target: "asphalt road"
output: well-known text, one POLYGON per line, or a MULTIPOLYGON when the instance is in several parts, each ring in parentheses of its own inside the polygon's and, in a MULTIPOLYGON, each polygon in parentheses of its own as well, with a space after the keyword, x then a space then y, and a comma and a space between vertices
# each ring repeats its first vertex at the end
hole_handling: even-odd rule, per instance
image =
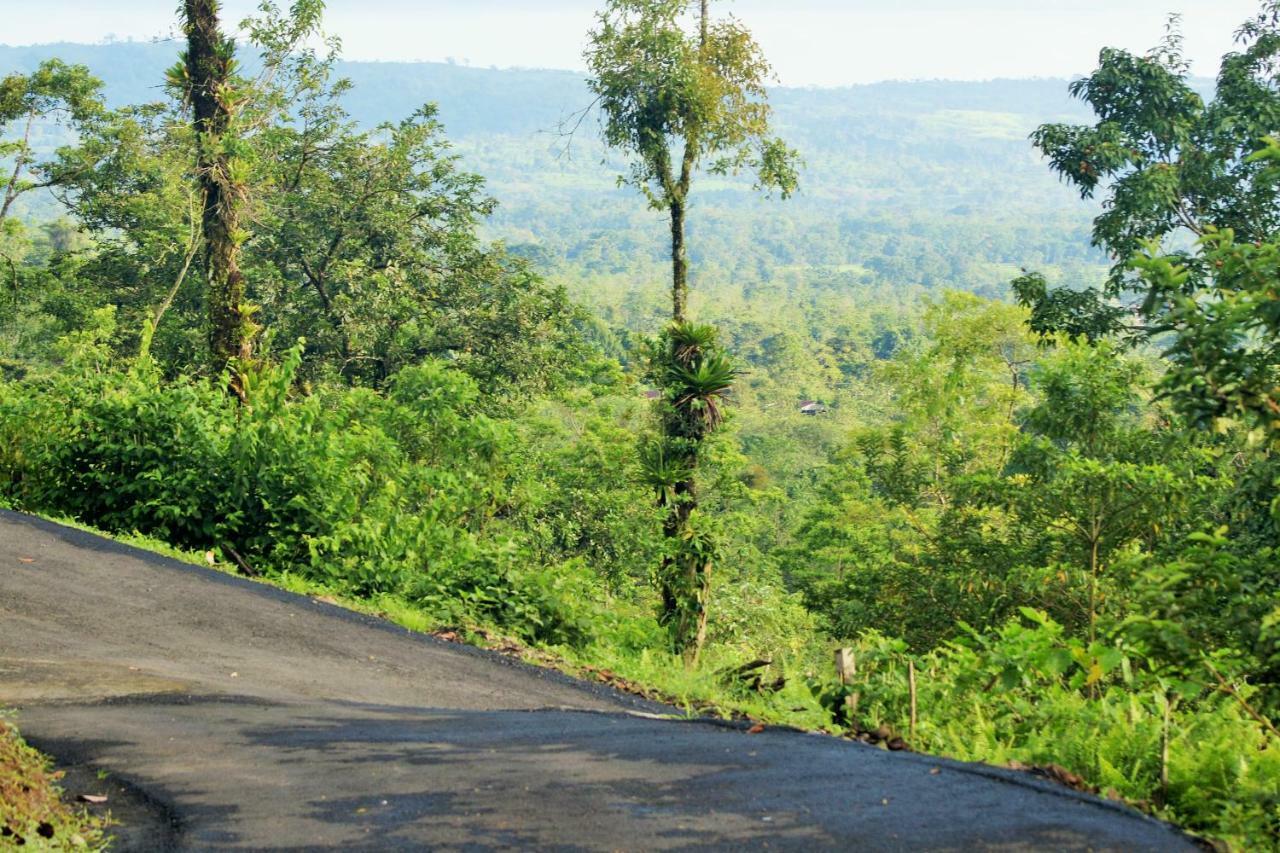
POLYGON ((17 722, 27 738, 70 769, 66 785, 72 793, 105 793, 120 825, 116 849, 558 849, 1161 850, 1197 849, 1182 835, 1129 809, 1008 771, 881 750, 825 737, 774 729, 757 734, 713 722, 657 719, 661 707, 477 650, 441 642, 310 599, 139 551, 77 531, 0 510, 0 705, 18 709, 17 722))

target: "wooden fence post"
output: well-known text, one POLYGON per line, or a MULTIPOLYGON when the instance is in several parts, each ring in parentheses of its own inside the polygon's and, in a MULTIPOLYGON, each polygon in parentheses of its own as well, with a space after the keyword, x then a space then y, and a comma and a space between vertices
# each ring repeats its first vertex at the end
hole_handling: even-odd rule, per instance
POLYGON ((914 744, 917 721, 917 699, 916 672, 913 660, 908 660, 908 672, 910 704, 909 739, 912 744, 914 744))
MULTIPOLYGON (((842 685, 847 685, 852 682, 857 673, 856 659, 852 650, 847 648, 840 648, 835 651, 835 665, 838 677, 842 685)), ((854 691, 845 697, 845 704, 848 711, 850 726, 854 726, 854 720, 860 699, 860 692, 854 691)))
POLYGON ((838 678, 842 684, 848 684, 856 674, 856 660, 851 649, 845 648, 840 648, 835 651, 835 665, 838 678))

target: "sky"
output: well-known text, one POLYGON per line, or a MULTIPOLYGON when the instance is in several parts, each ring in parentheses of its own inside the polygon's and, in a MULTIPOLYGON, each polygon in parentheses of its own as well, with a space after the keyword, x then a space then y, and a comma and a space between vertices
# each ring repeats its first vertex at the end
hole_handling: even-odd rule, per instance
MULTIPOLYGON (((1186 50, 1196 74, 1213 77, 1220 56, 1232 48, 1234 30, 1259 9, 1260 0, 723 0, 717 5, 739 17, 757 35, 783 86, 838 86, 887 80, 1070 77, 1093 69, 1099 48, 1107 45, 1143 52, 1160 39, 1168 12, 1182 13, 1186 50)), ((586 36, 601 0, 327 0, 326 30, 342 39, 346 59, 454 61, 480 66, 580 69, 586 36)), ((173 36, 175 0, 0 0, 0 43, 97 42, 114 38, 143 40, 173 36)), ((237 22, 256 5, 256 0, 223 0, 224 18, 237 22)))

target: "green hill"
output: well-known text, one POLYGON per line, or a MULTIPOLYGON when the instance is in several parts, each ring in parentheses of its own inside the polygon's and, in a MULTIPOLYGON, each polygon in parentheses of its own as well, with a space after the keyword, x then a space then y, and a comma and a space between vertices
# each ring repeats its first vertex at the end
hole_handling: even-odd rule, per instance
MULTIPOLYGON (((1089 246, 1088 223, 1095 209, 1056 181, 1030 148, 1026 135, 1042 121, 1085 117, 1063 80, 999 80, 987 82, 914 81, 825 89, 777 88, 772 94, 780 130, 806 161, 800 195, 783 205, 760 200, 741 181, 703 179, 693 201, 690 243, 701 310, 722 318, 729 313, 801 311, 808 326, 815 311, 914 304, 923 294, 950 287, 999 296, 1020 266, 1038 267, 1057 279, 1092 281, 1100 274, 1103 258, 1089 246)), ((501 206, 488 225, 488 235, 505 241, 617 328, 650 329, 663 301, 660 286, 666 262, 662 217, 648 210, 634 192, 616 187, 618 168, 597 140, 595 118, 587 114, 570 141, 559 130, 590 102, 581 73, 567 71, 475 68, 441 63, 341 62, 337 71, 354 82, 345 104, 355 119, 367 126, 403 118, 425 102, 433 102, 467 168, 482 174, 501 206)), ((51 56, 87 65, 103 80, 109 104, 137 103, 165 97, 160 82, 179 49, 173 42, 0 47, 0 73, 29 70, 51 56)), ((56 217, 57 206, 48 198, 32 202, 28 218, 56 217)), ((54 132, 43 140, 50 149, 66 138, 54 132)))

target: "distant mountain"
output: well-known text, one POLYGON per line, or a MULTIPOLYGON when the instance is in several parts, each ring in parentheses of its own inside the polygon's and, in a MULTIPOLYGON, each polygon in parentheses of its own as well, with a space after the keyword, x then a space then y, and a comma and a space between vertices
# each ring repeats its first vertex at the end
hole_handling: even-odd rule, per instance
MULTIPOLYGON (((429 100, 439 103, 450 134, 457 138, 486 133, 514 134, 531 133, 554 126, 557 117, 586 104, 584 83, 580 74, 563 71, 523 70, 500 71, 439 63, 341 62, 337 73, 354 81, 355 88, 346 105, 359 122, 370 125, 402 119, 429 100)), ((31 70, 50 57, 88 66, 104 83, 107 102, 116 106, 161 98, 164 73, 176 60, 180 47, 176 42, 119 42, 99 45, 64 43, 16 47, 0 45, 0 74, 31 70)))
MULTIPOLYGON (((402 118, 427 101, 437 102, 450 134, 459 139, 478 134, 523 134, 554 129, 559 120, 590 103, 581 73, 568 71, 528 69, 492 69, 431 62, 343 62, 338 64, 338 73, 356 84, 347 104, 356 120, 369 125, 402 118)), ((1079 105, 1068 98, 1064 79, 978 82, 923 81, 882 83, 841 88, 779 88, 772 94, 777 107, 789 119, 812 124, 817 131, 861 113, 925 115, 939 111, 985 112, 1040 117, 1082 115, 1079 105)), ((180 46, 175 42, 128 42, 93 45, 62 43, 25 46, 0 45, 0 74, 32 71, 40 62, 53 57, 87 66, 104 82, 107 101, 114 106, 158 99, 165 70, 175 62, 180 46)))
MULTIPOLYGON (((1032 149, 1026 137, 1040 122, 1087 120, 1088 110, 1068 96, 1066 80, 893 82, 831 89, 776 88, 771 94, 781 132, 806 160, 800 196, 784 204, 759 201, 746 182, 707 178, 696 187, 690 246, 704 280, 740 292, 783 275, 911 289, 949 286, 1000 294, 1019 266, 1037 266, 1078 278, 1094 275, 1102 259, 1088 244, 1088 223, 1096 209, 1057 181, 1032 149)), ((585 121, 568 158, 556 128, 591 101, 581 74, 556 70, 488 69, 437 63, 341 62, 337 72, 354 82, 345 104, 355 119, 368 126, 404 118, 427 101, 438 103, 441 119, 467 167, 485 176, 500 205, 489 231, 568 281, 583 298, 617 302, 620 284, 591 284, 609 276, 657 280, 662 272, 664 228, 633 191, 615 185, 621 166, 596 140, 594 118, 585 121)), ((104 81, 107 100, 114 105, 159 99, 164 72, 180 52, 177 42, 94 44, 58 44, 0 48, 0 73, 29 70, 51 56, 86 65, 104 81)))

